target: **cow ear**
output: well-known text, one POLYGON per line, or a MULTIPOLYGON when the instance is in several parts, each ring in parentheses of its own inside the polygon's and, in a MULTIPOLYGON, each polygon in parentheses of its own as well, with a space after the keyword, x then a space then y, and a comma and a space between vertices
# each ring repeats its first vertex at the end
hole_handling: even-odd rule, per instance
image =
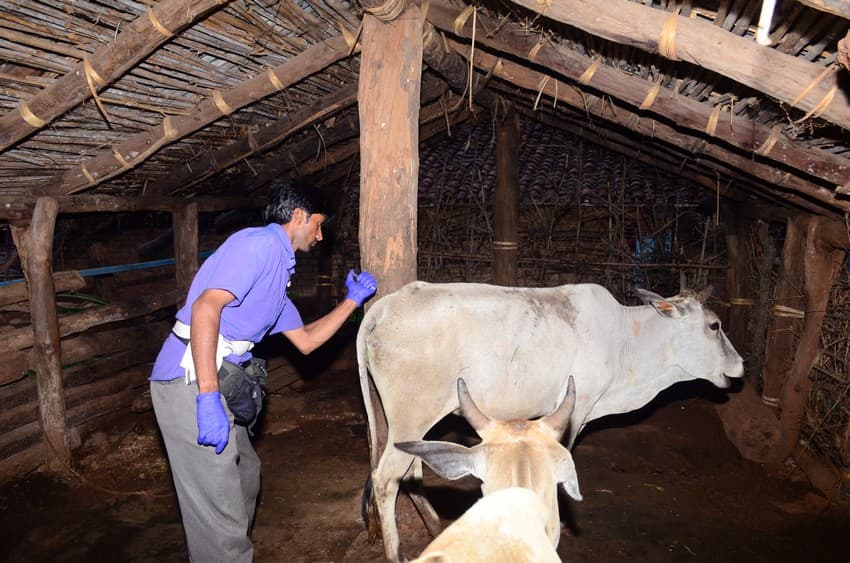
POLYGON ((475 463, 478 456, 469 448, 449 442, 437 441, 410 441, 395 443, 395 447, 407 453, 421 458, 431 469, 444 478, 451 480, 455 480, 471 474, 479 478, 475 463))
POLYGON ((698 294, 696 298, 701 304, 705 304, 713 292, 713 285, 709 285, 698 294))
POLYGON ((579 489, 577 474, 572 456, 567 452, 563 457, 559 466, 558 481, 562 486, 566 494, 577 501, 584 500, 579 489))

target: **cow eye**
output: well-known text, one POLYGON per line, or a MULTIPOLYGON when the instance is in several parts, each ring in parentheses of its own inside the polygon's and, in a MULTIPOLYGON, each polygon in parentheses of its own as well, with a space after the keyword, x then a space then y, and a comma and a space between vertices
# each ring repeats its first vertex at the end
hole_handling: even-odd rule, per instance
POLYGON ((720 329, 720 323, 719 321, 715 321, 709 325, 709 327, 712 331, 716 331, 720 329))

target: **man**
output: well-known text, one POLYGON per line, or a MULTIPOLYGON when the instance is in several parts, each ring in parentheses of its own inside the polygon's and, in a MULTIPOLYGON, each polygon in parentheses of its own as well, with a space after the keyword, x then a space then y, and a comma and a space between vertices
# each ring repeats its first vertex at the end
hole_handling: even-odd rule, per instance
POLYGON ((266 226, 242 229, 228 238, 201 266, 191 285, 185 305, 178 312, 174 329, 165 341, 152 371, 150 387, 155 413, 165 443, 181 511, 190 561, 251 562, 254 550, 249 534, 260 484, 260 462, 250 442, 246 425, 234 424, 235 401, 227 405, 219 387, 219 377, 228 370, 241 375, 258 367, 248 350, 266 334, 283 333, 303 354, 310 353, 328 340, 361 304, 375 293, 377 286, 372 274, 349 272, 346 281, 347 297, 327 315, 305 326, 295 307, 285 293, 295 266, 295 251, 308 251, 322 240, 322 226, 328 215, 316 193, 284 183, 274 184, 265 211, 266 226))

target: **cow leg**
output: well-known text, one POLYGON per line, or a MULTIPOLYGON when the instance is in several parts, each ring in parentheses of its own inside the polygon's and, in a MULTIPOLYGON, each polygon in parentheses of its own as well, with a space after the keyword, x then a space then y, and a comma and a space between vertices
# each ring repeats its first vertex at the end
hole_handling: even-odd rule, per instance
POLYGON ((372 475, 373 493, 380 520, 386 558, 394 562, 402 561, 402 557, 396 519, 396 502, 401 479, 405 475, 414 457, 393 447, 386 447, 372 475))
POLYGON ((416 509, 423 521, 429 534, 435 538, 442 530, 442 524, 438 515, 431 504, 424 495, 423 478, 423 469, 421 459, 415 458, 410 470, 409 469, 408 474, 412 474, 412 479, 408 480, 409 486, 409 495, 416 509))

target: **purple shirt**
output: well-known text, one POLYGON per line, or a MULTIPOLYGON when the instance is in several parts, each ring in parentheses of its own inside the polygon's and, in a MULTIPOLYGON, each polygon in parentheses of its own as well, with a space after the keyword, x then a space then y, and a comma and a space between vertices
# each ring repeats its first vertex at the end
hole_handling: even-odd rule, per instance
MULTIPOLYGON (((304 325, 299 312, 286 295, 286 288, 295 269, 295 257, 291 242, 280 224, 270 224, 264 227, 246 228, 231 235, 201 266, 190 287, 185 305, 177 311, 176 318, 190 325, 192 305, 205 289, 225 289, 236 298, 222 309, 219 331, 227 340, 248 340, 257 343, 268 333, 273 334, 298 328, 304 325)), ((179 366, 186 347, 172 332, 165 340, 152 370, 151 380, 165 381, 184 376, 184 369, 179 366)), ((231 361, 240 362, 250 359, 251 353, 236 357, 228 357, 231 361)))

